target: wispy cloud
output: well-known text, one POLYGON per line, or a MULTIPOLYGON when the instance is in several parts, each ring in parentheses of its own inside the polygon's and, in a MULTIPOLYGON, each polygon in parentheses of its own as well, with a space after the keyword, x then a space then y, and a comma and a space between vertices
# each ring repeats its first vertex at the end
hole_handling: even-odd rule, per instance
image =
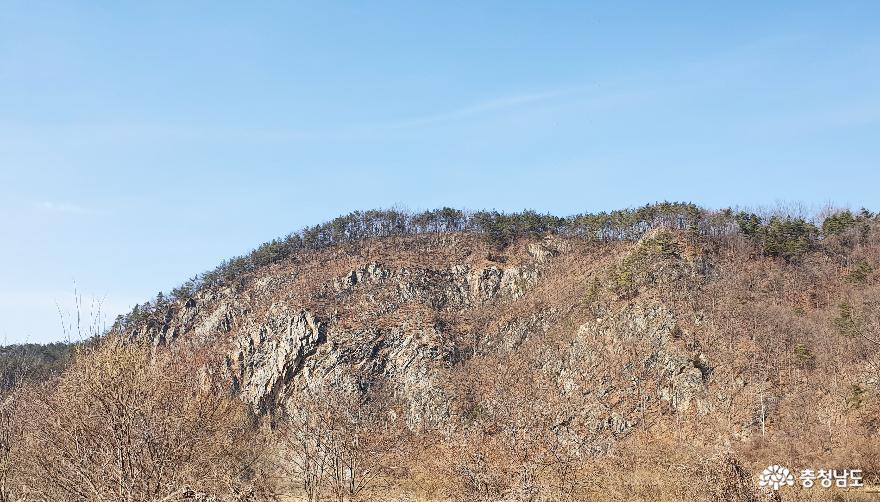
POLYGON ((579 87, 572 89, 561 89, 542 92, 504 96, 487 100, 448 111, 424 115, 402 120, 389 126, 393 127, 411 127, 468 118, 488 113, 507 110, 547 101, 582 91, 579 87))
POLYGON ((45 200, 39 203, 37 207, 42 210, 47 212, 63 214, 87 214, 93 212, 88 209, 78 205, 69 203, 45 200))
MULTIPOLYGON (((584 87, 505 95, 495 97, 453 109, 371 123, 340 125, 336 127, 310 129, 277 127, 273 128, 183 124, 139 123, 101 123, 42 127, 38 130, 27 131, 25 138, 52 136, 58 141, 80 146, 114 143, 182 141, 187 142, 241 141, 254 142, 309 142, 342 141, 373 139, 405 129, 476 118, 491 113, 513 110, 543 103, 548 103, 585 93, 584 87)), ((22 137, 23 128, 15 124, 0 124, 1 137, 22 137)), ((77 212, 77 206, 54 202, 43 202, 41 208, 54 211, 77 212)))

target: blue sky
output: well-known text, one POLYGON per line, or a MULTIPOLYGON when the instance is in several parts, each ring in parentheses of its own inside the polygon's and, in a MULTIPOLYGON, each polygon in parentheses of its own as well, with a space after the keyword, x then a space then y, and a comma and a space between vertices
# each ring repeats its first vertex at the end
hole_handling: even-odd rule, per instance
POLYGON ((509 210, 528 208, 561 214, 626 207, 664 199, 693 201, 711 207, 770 204, 781 200, 880 208, 880 5, 876 2, 607 2, 350 2, 54 2, 0 0, 0 337, 7 342, 55 340, 63 337, 56 304, 71 312, 74 282, 87 299, 100 298, 108 318, 262 242, 351 210, 394 205, 416 209, 444 206, 509 210))

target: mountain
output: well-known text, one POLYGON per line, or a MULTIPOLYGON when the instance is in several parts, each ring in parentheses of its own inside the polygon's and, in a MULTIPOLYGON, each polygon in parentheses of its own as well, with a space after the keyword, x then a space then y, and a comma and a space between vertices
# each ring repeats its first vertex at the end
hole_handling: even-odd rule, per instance
MULTIPOLYGON (((243 404, 261 438, 283 436, 261 450, 287 473, 274 490, 313 499, 333 493, 345 499, 438 500, 759 500, 758 475, 766 465, 785 464, 792 469, 860 469, 867 484, 876 482, 880 452, 877 391, 880 338, 880 221, 869 212, 834 211, 815 224, 799 217, 704 210, 688 204, 661 204, 612 213, 561 218, 533 213, 461 212, 448 209, 414 215, 395 212, 356 213, 262 246, 249 255, 232 260, 118 319, 108 338, 187 361, 193 379, 243 404)), ((827 496, 791 486, 791 497, 827 496)))

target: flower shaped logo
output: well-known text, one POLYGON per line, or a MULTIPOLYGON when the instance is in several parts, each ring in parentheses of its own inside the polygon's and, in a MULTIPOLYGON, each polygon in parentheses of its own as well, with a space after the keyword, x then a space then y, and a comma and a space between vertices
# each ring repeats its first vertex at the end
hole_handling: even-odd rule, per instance
POLYGON ((772 488, 774 490, 779 490, 779 488, 786 485, 790 486, 794 484, 794 478, 788 468, 778 465, 772 465, 763 470, 759 478, 759 486, 772 488))

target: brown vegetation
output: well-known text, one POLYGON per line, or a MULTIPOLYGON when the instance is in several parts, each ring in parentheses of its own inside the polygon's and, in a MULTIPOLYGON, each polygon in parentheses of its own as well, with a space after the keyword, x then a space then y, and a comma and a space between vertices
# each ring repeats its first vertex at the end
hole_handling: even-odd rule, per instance
MULTIPOLYGON (((307 232, 309 249, 212 279, 211 283, 138 313, 97 345, 79 349, 61 375, 40 383, 18 383, 0 404, 0 501, 134 500, 441 500, 756 501, 770 498, 757 487, 757 473, 773 462, 797 468, 863 469, 865 484, 880 485, 880 225, 871 213, 833 212, 819 226, 802 219, 727 213, 688 212, 680 219, 649 212, 661 225, 581 217, 554 220, 529 213, 512 217, 487 213, 462 219, 450 211, 403 221, 404 228, 379 239, 347 238, 346 221, 307 232), (303 322, 315 346, 296 345, 289 362, 246 350, 262 343, 299 344, 279 306, 315 316, 303 322), (256 407, 229 392, 248 384, 246 363, 270 376, 256 407), (471 271, 464 291, 456 289, 456 266, 471 271), (585 228, 615 239, 581 238, 576 230, 585 228), (484 229, 476 235, 463 232, 470 221, 484 229), (406 235, 406 225, 417 225, 419 235, 406 235)), ((781 489, 776 500, 869 500, 867 491, 781 489)), ((350 217, 368 235, 373 229, 350 217)))
POLYGON ((243 406, 231 396, 199 381, 193 370, 177 363, 170 354, 153 354, 136 344, 124 344, 112 337, 94 346, 80 351, 72 365, 58 378, 34 387, 19 389, 7 399, 3 411, 4 452, 8 458, 2 479, 4 500, 71 501, 121 500, 130 501, 179 500, 189 491, 226 495, 251 492, 257 458, 247 449, 254 430, 243 406))

